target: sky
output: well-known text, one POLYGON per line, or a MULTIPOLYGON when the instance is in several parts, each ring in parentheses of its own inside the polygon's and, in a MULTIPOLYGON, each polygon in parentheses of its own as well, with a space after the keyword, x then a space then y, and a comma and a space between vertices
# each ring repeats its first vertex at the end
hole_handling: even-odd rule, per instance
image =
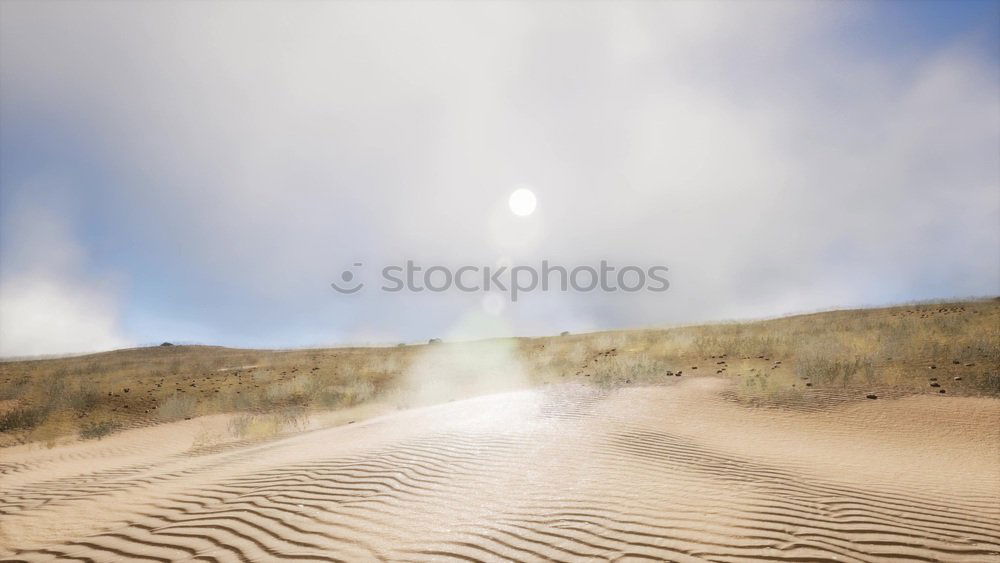
POLYGON ((74 353, 170 342, 254 347, 296 347, 546 334, 769 317, 803 311, 1000 294, 1000 3, 994 2, 290 2, 28 2, 0 1, 0 356, 74 353), (527 292, 517 299, 479 292, 384 293, 377 288, 380 268, 409 260, 428 266, 553 264, 666 266, 669 290, 661 292, 527 292), (507 199, 518 188, 531 189, 538 206, 525 218, 512 214, 507 199), (346 268, 367 285, 357 294, 343 295, 330 288, 346 268))

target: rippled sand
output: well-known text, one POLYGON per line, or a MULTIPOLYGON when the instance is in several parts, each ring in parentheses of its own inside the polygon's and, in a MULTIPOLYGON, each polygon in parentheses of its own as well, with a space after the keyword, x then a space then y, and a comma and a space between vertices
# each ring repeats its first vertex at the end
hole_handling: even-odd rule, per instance
POLYGON ((0 556, 26 561, 195 560, 219 561, 398 560, 670 560, 674 561, 835 560, 1000 561, 1000 400, 926 396, 864 402, 806 411, 746 408, 722 399, 723 380, 708 377, 682 380, 675 385, 603 392, 575 385, 500 394, 396 413, 349 425, 311 431, 268 441, 191 447, 214 427, 225 426, 221 416, 127 432, 107 439, 51 449, 19 447, 0 451, 0 556))

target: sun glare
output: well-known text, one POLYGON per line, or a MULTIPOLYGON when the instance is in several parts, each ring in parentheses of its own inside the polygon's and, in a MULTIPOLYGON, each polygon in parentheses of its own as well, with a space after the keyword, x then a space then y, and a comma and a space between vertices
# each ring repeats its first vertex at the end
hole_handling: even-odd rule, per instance
POLYGON ((509 197, 508 203, 510 209, 513 214, 522 217, 530 216, 535 210, 537 202, 534 193, 528 188, 522 187, 513 191, 509 197))

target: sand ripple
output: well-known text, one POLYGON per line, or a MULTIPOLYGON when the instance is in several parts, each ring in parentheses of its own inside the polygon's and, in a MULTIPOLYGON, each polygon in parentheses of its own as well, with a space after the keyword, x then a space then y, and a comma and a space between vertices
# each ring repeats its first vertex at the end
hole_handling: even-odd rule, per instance
POLYGON ((11 452, 0 465, 0 554, 12 561, 177 561, 557 560, 784 561, 1000 561, 1000 445, 992 427, 1000 418, 997 401, 955 398, 884 401, 822 413, 751 410, 721 399, 715 387, 692 381, 672 387, 599 393, 579 387, 508 393, 398 413, 363 423, 308 432, 266 442, 242 442, 192 448, 181 440, 149 443, 160 429, 137 430, 64 452, 11 452), (913 422, 914 416, 935 428, 946 426, 938 435, 913 422), (960 423, 942 417, 941 412, 963 414, 960 423))

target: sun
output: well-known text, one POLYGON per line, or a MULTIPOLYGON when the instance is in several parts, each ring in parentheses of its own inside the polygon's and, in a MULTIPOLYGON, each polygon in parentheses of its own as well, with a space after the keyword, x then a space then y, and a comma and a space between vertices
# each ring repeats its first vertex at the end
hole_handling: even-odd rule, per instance
POLYGON ((525 187, 520 187, 512 192, 509 197, 508 204, 511 211, 515 216, 525 217, 531 215, 535 210, 537 203, 536 197, 532 190, 525 187))

